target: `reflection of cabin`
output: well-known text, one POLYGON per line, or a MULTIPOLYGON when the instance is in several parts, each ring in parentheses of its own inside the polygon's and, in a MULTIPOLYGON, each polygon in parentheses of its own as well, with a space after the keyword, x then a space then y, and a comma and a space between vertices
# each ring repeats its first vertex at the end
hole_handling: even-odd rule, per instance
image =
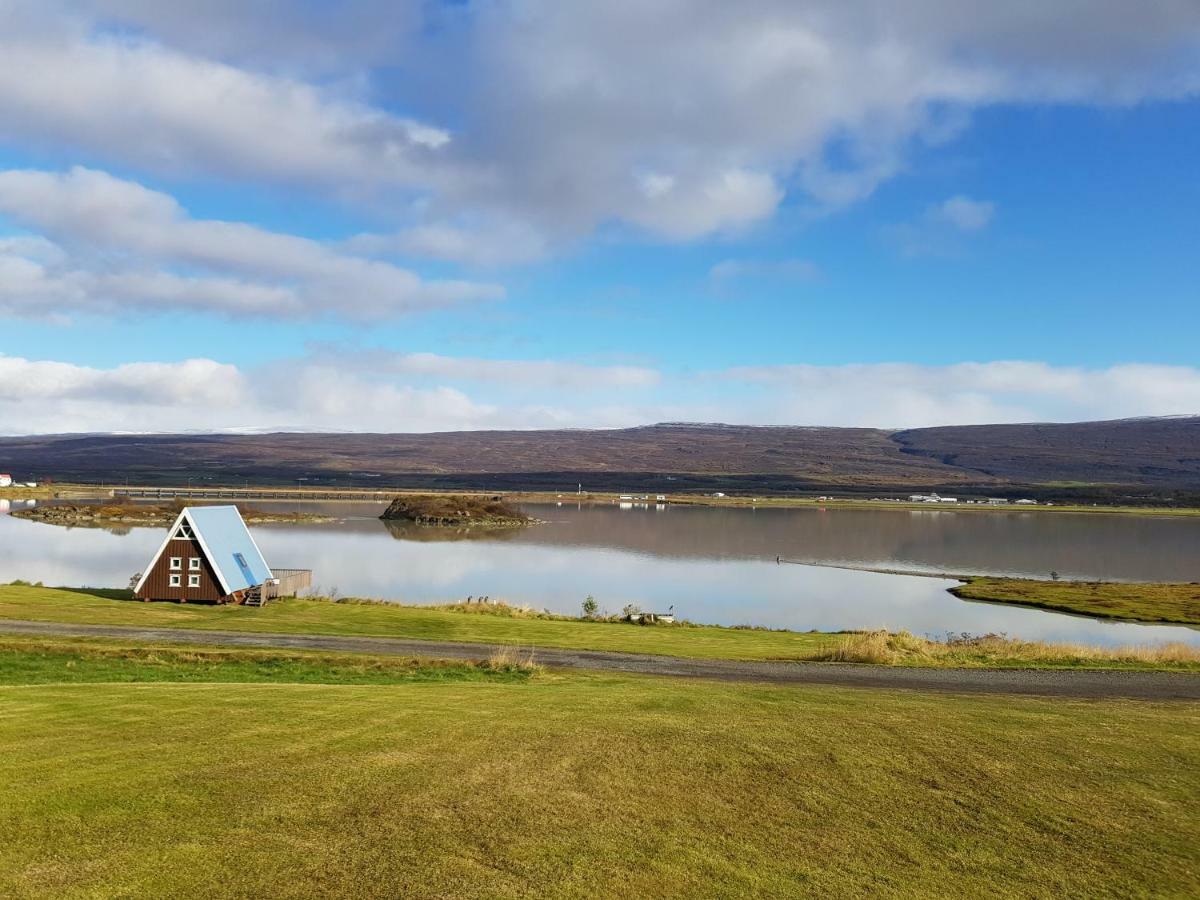
POLYGON ((176 519, 159 549, 137 582, 133 593, 141 600, 164 600, 260 604, 274 597, 293 595, 311 583, 311 570, 270 570, 235 506, 185 507, 176 519))

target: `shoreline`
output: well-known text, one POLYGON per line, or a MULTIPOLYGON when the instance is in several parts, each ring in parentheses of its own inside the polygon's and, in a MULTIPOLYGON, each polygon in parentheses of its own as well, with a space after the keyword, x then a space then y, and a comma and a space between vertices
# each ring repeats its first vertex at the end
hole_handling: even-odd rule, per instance
MULTIPOLYGON (((44 505, 8 512, 11 517, 67 528, 87 527, 104 528, 164 527, 170 525, 178 515, 178 511, 159 507, 127 505, 118 508, 88 505, 75 506, 65 505, 44 505)), ((337 522, 337 517, 303 513, 271 513, 258 510, 242 511, 242 516, 247 525, 286 524, 323 524, 337 522)))
MULTIPOLYGON (((133 491, 132 499, 258 500, 264 502, 344 502, 387 503, 399 496, 450 495, 480 497, 500 495, 508 502, 538 504, 575 504, 586 505, 627 503, 650 506, 657 505, 652 494, 635 494, 648 499, 622 500, 622 493, 606 491, 578 493, 553 491, 374 489, 353 487, 305 488, 263 485, 258 486, 197 488, 182 485, 172 486, 53 484, 30 488, 18 487, 0 488, 0 499, 23 500, 104 500, 133 491)), ((1038 504, 932 503, 877 499, 840 498, 820 500, 814 497, 739 495, 719 497, 697 493, 666 494, 665 506, 699 506, 715 508, 794 509, 819 509, 828 512, 844 509, 873 509, 933 513, 953 512, 976 513, 1060 513, 1173 517, 1200 517, 1200 507, 1079 504, 1038 504)))
MULTIPOLYGON (((1146 625, 1200 628, 1200 583, 1181 583, 1059 579, 979 573, 911 569, 844 562, 786 559, 777 555, 776 564, 942 580, 956 583, 946 588, 947 593, 964 602, 1021 607, 1094 620, 1146 625)), ((41 506, 9 512, 13 517, 69 529, 77 527, 107 529, 152 528, 169 524, 176 514, 174 510, 133 505, 113 507, 65 506, 41 506), (106 515, 89 515, 91 509, 108 510, 106 515)), ((332 524, 343 520, 337 517, 305 513, 265 513, 258 509, 243 513, 248 525, 301 524, 332 524)), ((432 532, 459 531, 516 530, 527 525, 544 524, 537 520, 499 525, 482 519, 461 528, 418 524, 399 519, 381 519, 387 528, 402 525, 432 532)), ((769 556, 760 561, 770 564, 769 556)))

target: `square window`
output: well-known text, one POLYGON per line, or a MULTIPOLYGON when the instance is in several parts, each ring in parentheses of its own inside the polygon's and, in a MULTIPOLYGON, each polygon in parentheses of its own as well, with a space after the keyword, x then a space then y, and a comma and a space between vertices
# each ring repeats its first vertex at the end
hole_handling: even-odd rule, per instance
POLYGON ((193 557, 188 559, 188 569, 191 571, 201 571, 201 561, 199 557, 193 557))
POLYGON ((191 588, 196 588, 200 587, 200 575, 193 574, 188 576, 188 586, 191 588))
POLYGON ((171 570, 180 570, 182 566, 182 559, 179 557, 171 557, 169 565, 171 570))
POLYGON ((169 585, 172 587, 179 587, 181 584, 181 576, 177 574, 172 574, 169 578, 169 585))

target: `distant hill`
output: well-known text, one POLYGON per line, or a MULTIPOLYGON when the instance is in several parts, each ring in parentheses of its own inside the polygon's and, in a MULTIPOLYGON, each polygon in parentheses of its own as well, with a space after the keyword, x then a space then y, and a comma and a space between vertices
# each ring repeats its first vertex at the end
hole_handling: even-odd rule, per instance
POLYGON ((292 483, 303 477, 310 483, 389 487, 572 489, 581 480, 587 489, 733 490, 871 493, 939 489, 996 493, 1010 487, 1026 487, 1042 496, 1166 498, 1200 490, 1200 417, 1061 424, 1028 424, 939 427, 892 432, 876 429, 667 424, 611 430, 491 431, 420 434, 340 434, 318 433, 142 435, 64 435, 0 438, 0 471, 61 480, 183 484, 188 478, 217 483, 292 483))
POLYGON ((949 467, 987 477, 1026 483, 1076 482, 1195 488, 1200 485, 1200 417, 1169 417, 1062 424, 1025 424, 962 426, 917 429, 895 433, 891 437, 907 455, 938 461, 949 467))

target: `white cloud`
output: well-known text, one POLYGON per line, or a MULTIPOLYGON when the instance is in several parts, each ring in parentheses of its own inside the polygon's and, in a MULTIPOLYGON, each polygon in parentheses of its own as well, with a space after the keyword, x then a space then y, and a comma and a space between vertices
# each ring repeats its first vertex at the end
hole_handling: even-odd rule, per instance
POLYGON ((722 285, 741 278, 771 278, 804 281, 816 279, 821 275, 819 266, 810 260, 795 258, 773 260, 753 259, 727 259, 714 264, 709 271, 709 277, 715 284, 722 285))
POLYGON ((335 191, 356 184, 427 188, 436 182, 439 152, 451 139, 444 129, 389 114, 350 97, 339 96, 304 81, 255 72, 174 50, 153 41, 95 31, 77 17, 54 12, 53 5, 6 0, 0 6, 6 24, 0 34, 0 135, 43 144, 63 143, 162 172, 185 174, 203 172, 262 181, 304 183, 335 191))
POLYGON ((771 216, 785 194, 769 173, 736 168, 686 179, 675 176, 653 176, 649 183, 644 177, 638 181, 644 201, 632 207, 627 215, 630 221, 660 235, 679 240, 686 240, 717 232, 738 230, 771 216))
POLYGON ((350 251, 369 256, 397 256, 421 259, 431 259, 477 266, 496 266, 534 262, 549 254, 549 240, 537 231, 517 222, 486 221, 463 224, 433 223, 413 226, 388 234, 360 234, 346 241, 345 246, 350 251))
POLYGON ((83 413, 88 419, 92 410, 100 411, 158 407, 168 411, 178 407, 181 413, 198 405, 224 408, 235 402, 245 388, 243 376, 236 367, 204 359, 194 359, 173 363, 131 363, 104 370, 51 361, 32 361, 0 354, 0 404, 14 408, 36 409, 43 404, 54 404, 59 414, 83 413))
POLYGON ((978 231, 986 227, 992 219, 994 212, 994 204, 990 202, 978 201, 963 195, 957 195, 944 201, 935 211, 936 216, 960 230, 969 232, 978 231))
POLYGON ((615 365, 600 366, 553 360, 501 360, 446 356, 432 353, 396 353, 384 350, 342 351, 332 348, 319 353, 321 358, 338 360, 341 366, 406 376, 430 377, 451 382, 467 381, 514 386, 534 387, 547 391, 564 389, 577 390, 593 390, 653 387, 662 380, 659 370, 641 366, 615 365))
POLYGON ((50 236, 0 242, 0 270, 9 276, 0 281, 0 306, 14 312, 35 312, 51 301, 57 311, 105 312, 128 306, 159 309, 184 308, 233 314, 295 316, 337 312, 356 319, 379 319, 404 313, 503 296, 500 286, 459 280, 426 281, 407 269, 343 252, 326 244, 241 223, 192 219, 172 197, 102 172, 77 167, 65 173, 19 170, 0 171, 0 215, 50 236))
POLYGON ((360 62, 388 62, 404 51, 422 24, 420 0, 345 0, 335 3, 296 2, 292 0, 207 0, 200 6, 156 0, 71 0, 65 5, 89 13, 103 24, 150 33, 179 49, 224 60, 313 75, 344 71, 349 57, 360 62))
POLYGON ((108 369, 0 356, 0 414, 13 416, 3 427, 9 433, 55 433, 89 431, 122 431, 221 430, 263 425, 369 430, 436 430, 443 427, 482 428, 491 421, 495 411, 450 388, 415 389, 401 385, 371 382, 319 364, 297 365, 285 374, 271 370, 246 370, 204 359, 172 363, 135 363, 108 369))
POLYGON ((427 354, 400 356, 388 367, 367 355, 361 365, 345 364, 327 352, 262 368, 240 367, 200 358, 176 363, 134 363, 106 369, 0 355, 0 428, 9 433, 163 430, 216 430, 276 427, 400 432, 490 428, 621 427, 666 420, 723 421, 739 424, 824 425, 895 428, 994 422, 1060 421, 1200 413, 1200 369, 1133 364, 1101 369, 1058 367, 1036 362, 966 363, 942 367, 895 365, 749 367, 711 372, 687 379, 605 367, 589 369, 568 364, 445 358, 427 354))
POLYGON ((1003 361, 936 366, 885 364, 834 366, 783 365, 735 368, 723 374, 724 378, 760 386, 764 396, 753 412, 762 422, 906 428, 945 424, 1081 420, 1200 413, 1200 369, 1180 366, 1129 364, 1100 369, 1052 366, 1041 362, 1003 361))
MULTIPOLYGON (((166 4, 140 0, 0 0, 0 140, 42 146, 175 175, 281 183, 352 198, 405 218, 401 252, 475 261, 469 245, 443 229, 474 217, 515 223, 549 246, 615 223, 680 241, 745 228, 769 218, 787 198, 828 207, 856 202, 903 169, 912 142, 946 140, 974 109, 1009 103, 1125 104, 1193 96, 1200 90, 1200 5, 1184 0, 1067 0, 963 5, 959 0, 833 2, 829 0, 648 0, 625 2, 439 4, 352 0, 331 10, 309 2, 166 4)), ((959 222, 979 221, 978 212, 950 207, 959 222)))
POLYGON ((992 202, 977 200, 964 195, 955 195, 939 203, 928 206, 920 216, 912 221, 893 224, 882 229, 885 238, 894 245, 903 257, 938 256, 952 253, 962 246, 966 236, 979 233, 988 227, 995 214, 995 206, 992 202))

